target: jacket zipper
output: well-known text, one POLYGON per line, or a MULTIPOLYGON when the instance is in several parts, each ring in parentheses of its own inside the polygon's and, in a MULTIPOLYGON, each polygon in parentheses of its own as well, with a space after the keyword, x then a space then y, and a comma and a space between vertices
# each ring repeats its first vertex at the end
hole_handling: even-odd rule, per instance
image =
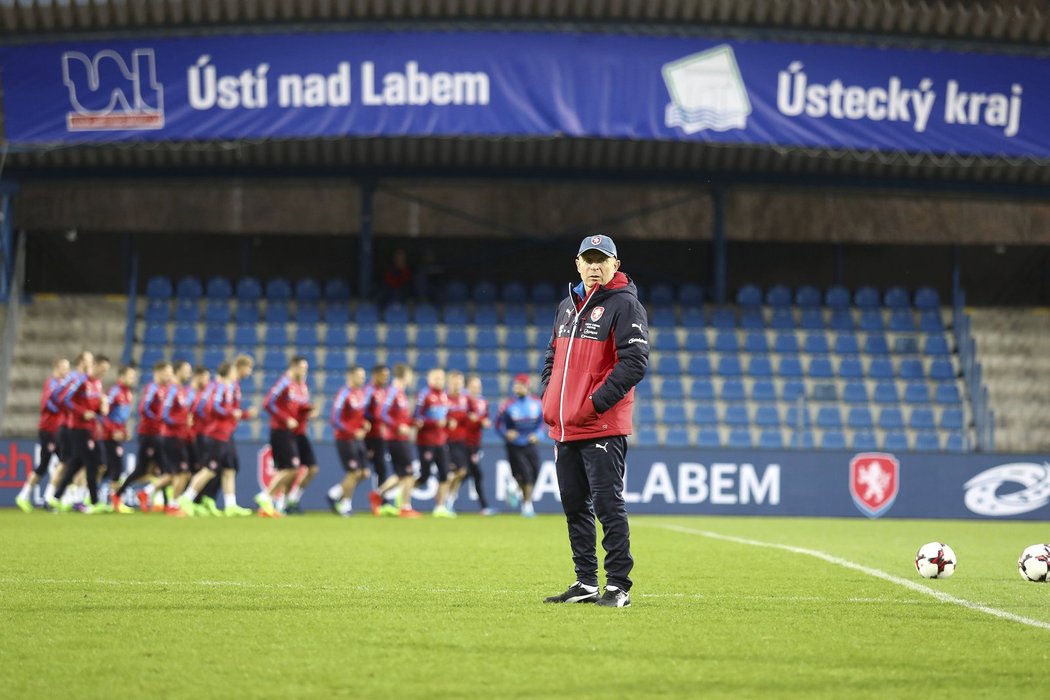
MULTIPOLYGON (((563 369, 563 375, 559 400, 559 422, 561 429, 561 438, 559 442, 565 442, 564 401, 564 394, 567 381, 568 366, 571 355, 573 343, 577 327, 578 319, 595 293, 601 285, 595 285, 591 292, 584 298, 583 302, 572 318, 572 324, 570 330, 570 338, 566 354, 565 366, 563 369)), ((570 287, 570 295, 569 300, 572 301, 572 291, 570 287)))

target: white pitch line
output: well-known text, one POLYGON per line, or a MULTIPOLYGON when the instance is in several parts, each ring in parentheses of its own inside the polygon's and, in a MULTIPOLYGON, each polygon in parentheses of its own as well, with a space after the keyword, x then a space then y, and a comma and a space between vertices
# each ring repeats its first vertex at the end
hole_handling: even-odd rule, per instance
POLYGON ((898 576, 817 550, 744 538, 710 531, 693 529, 674 525, 657 525, 663 529, 739 544, 758 547, 772 548, 813 557, 834 565, 859 572, 934 598, 940 601, 1017 623, 1050 631, 1050 622, 1031 618, 970 601, 898 576))

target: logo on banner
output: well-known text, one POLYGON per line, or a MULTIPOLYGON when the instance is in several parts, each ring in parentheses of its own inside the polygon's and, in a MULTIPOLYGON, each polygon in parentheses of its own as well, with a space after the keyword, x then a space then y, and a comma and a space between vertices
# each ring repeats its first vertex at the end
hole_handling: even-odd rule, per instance
POLYGON ((604 307, 599 306, 593 309, 590 315, 590 319, 592 322, 596 322, 603 316, 604 312, 604 307))
POLYGON ((66 114, 67 130, 72 132, 99 131, 156 130, 164 127, 163 87, 157 82, 155 50, 139 48, 131 51, 129 57, 110 49, 100 51, 91 56, 78 51, 69 51, 62 54, 63 81, 69 92, 70 107, 74 110, 66 114))
POLYGON ((993 517, 1005 517, 1018 515, 1036 510, 1050 503, 1050 464, 1026 463, 1011 463, 991 468, 975 476, 965 483, 963 487, 966 491, 964 501, 967 508, 975 514, 993 517), (1004 493, 1000 492, 1008 483, 1019 487, 1004 493))
POLYGON ((849 485, 851 496, 856 506, 869 517, 874 518, 879 517, 892 506, 899 490, 899 462, 893 455, 884 453, 863 453, 855 455, 850 464, 850 474, 849 485))
POLYGON ((731 129, 743 129, 752 110, 748 95, 731 47, 724 45, 699 53, 693 54, 664 65, 662 73, 671 101, 665 108, 665 124, 669 127, 680 127, 687 135, 704 130, 725 131, 731 129))

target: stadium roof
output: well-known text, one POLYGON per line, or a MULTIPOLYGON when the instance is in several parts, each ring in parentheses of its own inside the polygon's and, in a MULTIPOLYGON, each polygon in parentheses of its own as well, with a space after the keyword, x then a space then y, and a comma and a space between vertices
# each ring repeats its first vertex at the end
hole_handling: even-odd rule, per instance
POLYGON ((534 0, 530 2, 511 0, 223 0, 0 0, 0 34, 115 31, 188 27, 333 22, 405 22, 436 21, 618 23, 645 24, 671 31, 700 27, 794 30, 1006 43, 1036 46, 1050 44, 1050 7, 1042 0, 997 0, 993 2, 967 2, 959 0, 534 0))

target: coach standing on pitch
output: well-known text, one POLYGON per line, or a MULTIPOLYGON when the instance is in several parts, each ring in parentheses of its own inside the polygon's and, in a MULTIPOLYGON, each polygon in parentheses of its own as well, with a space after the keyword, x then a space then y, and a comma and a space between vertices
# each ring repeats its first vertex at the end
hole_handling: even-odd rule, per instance
POLYGON ((628 520, 623 496, 628 435, 632 432, 633 387, 644 377, 648 362, 647 314, 637 297, 637 286, 621 271, 614 240, 601 234, 583 239, 575 262, 582 281, 572 289, 558 308, 541 378, 543 415, 555 444, 556 467, 577 579, 564 593, 545 599, 548 603, 593 602, 606 607, 629 607, 633 561, 630 551, 628 520), (595 514, 602 525, 607 583, 604 595, 598 597, 595 514))

